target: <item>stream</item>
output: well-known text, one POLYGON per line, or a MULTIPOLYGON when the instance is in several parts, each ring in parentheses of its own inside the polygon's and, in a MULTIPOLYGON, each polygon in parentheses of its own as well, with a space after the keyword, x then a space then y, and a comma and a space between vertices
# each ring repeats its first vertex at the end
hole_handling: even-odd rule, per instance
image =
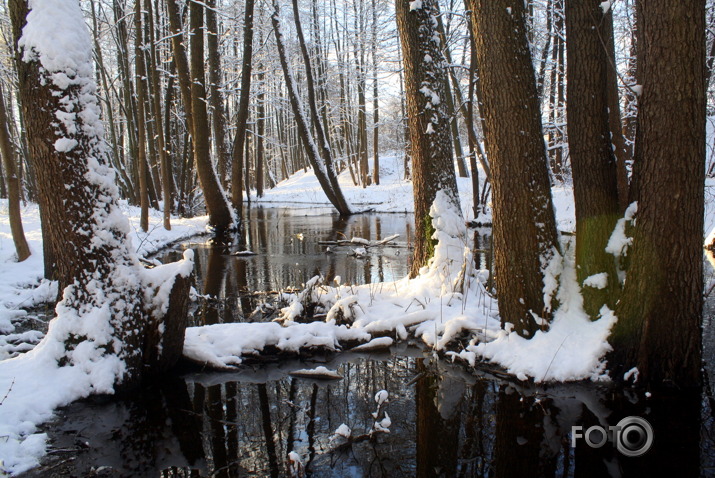
MULTIPOLYGON (((23 477, 271 477, 288 476, 289 452, 298 453, 305 477, 346 477, 657 476, 715 476, 715 425, 711 392, 648 396, 592 382, 540 386, 509 383, 487 365, 475 371, 436 358, 417 342, 394 345, 389 352, 365 354, 347 353, 246 365, 228 374, 185 368, 126 397, 96 397, 75 403, 59 411, 55 420, 44 427, 50 438, 50 451, 42 466, 23 477), (582 439, 571 445, 572 427, 612 426, 628 415, 643 417, 654 427, 652 448, 640 457, 626 457, 610 442, 592 448, 582 439), (292 376, 291 372, 320 365, 336 371, 342 378, 328 381, 292 376), (389 416, 387 430, 374 431, 374 412, 382 422, 389 416), (389 400, 378 407, 375 395, 385 389, 389 400), (350 438, 334 434, 343 424, 350 428, 350 438)), ((231 244, 187 243, 161 255, 160 261, 176 260, 186 247, 196 250, 196 290, 199 297, 193 309, 193 325, 270 319, 258 306, 279 291, 297 287, 318 273, 328 280, 357 285, 402 279, 408 272, 413 216, 400 214, 363 214, 344 220, 323 209, 252 209, 244 237, 231 244), (375 241, 396 234, 401 235, 388 245, 370 248, 363 258, 352 254, 359 245, 326 246, 318 242, 357 237, 375 241), (255 255, 232 255, 248 249, 255 255)), ((715 303, 711 298, 706 304, 704 331, 706 372, 714 378, 715 303)), ((481 267, 488 267, 488 230, 480 230, 474 239, 481 267)))

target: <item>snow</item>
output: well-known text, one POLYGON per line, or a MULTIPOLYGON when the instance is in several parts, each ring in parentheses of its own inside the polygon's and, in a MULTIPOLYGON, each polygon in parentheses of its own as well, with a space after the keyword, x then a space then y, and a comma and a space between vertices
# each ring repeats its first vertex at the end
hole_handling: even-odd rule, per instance
POLYGON ((324 366, 319 366, 312 369, 301 369, 290 372, 290 375, 298 377, 302 377, 324 379, 341 379, 343 378, 337 371, 328 369, 324 366))
POLYGON ((351 436, 352 432, 351 428, 347 425, 343 423, 334 431, 334 435, 343 437, 348 438, 351 436))
POLYGON ((422 8, 422 1, 420 0, 413 0, 415 1, 410 1, 409 5, 410 11, 412 11, 417 10, 422 8))
POLYGON ((583 283, 583 287, 591 287, 597 289, 603 289, 607 287, 608 281, 608 273, 602 272, 604 273, 598 273, 590 276, 585 279, 583 283))
POLYGON ((434 256, 415 279, 406 278, 386 285, 379 294, 369 286, 330 286, 313 277, 302 292, 286 296, 292 303, 281 311, 283 324, 222 324, 188 329, 184 354, 198 362, 220 367, 240 365, 243 356, 257 353, 269 345, 284 351, 297 351, 304 347, 319 346, 338 351, 341 341, 354 340, 369 342, 376 335, 394 334, 403 339, 411 336, 455 359, 462 359, 473 366, 479 360, 490 360, 503 366, 507 371, 532 377, 536 382, 580 380, 586 378, 601 380, 605 378, 605 365, 601 359, 609 349, 606 339, 616 319, 611 310, 602 309, 600 318, 593 322, 583 310, 572 252, 567 251, 560 274, 560 286, 555 292, 560 306, 554 313, 554 319, 548 331, 539 331, 533 339, 527 340, 502 328, 498 317, 496 300, 487 293, 484 284, 488 273, 475 269, 463 219, 444 193, 439 192, 430 212, 435 230, 433 238, 438 240, 434 256), (329 322, 297 323, 293 321, 308 299, 322 304, 327 311, 339 304, 344 311, 346 304, 361 304, 351 309, 353 323, 350 327, 329 322), (449 347, 465 332, 469 343, 455 351, 449 347))
MULTIPOLYGON (((55 409, 92 393, 111 393, 113 389, 112 377, 121 372, 121 362, 117 357, 101 362, 95 348, 84 345, 76 348, 71 357, 76 367, 58 367, 55 354, 61 353, 57 337, 67 333, 69 325, 54 322, 48 335, 54 336, 56 340, 47 340, 30 351, 10 360, 19 353, 31 348, 42 339, 42 333, 34 331, 15 333, 15 322, 27 316, 20 308, 51 302, 57 297, 57 284, 43 279, 42 239, 38 206, 34 204, 25 205, 21 211, 25 232, 32 254, 26 261, 17 264, 9 224, 7 200, 0 199, 0 330, 5 334, 0 337, 0 400, 7 394, 0 408, 0 448, 1 470, 15 474, 36 466, 46 450, 46 434, 36 433, 38 425, 52 418, 55 409), (24 341, 26 345, 13 346, 10 342, 24 341)), ((139 227, 140 209, 120 202, 119 211, 129 219, 131 248, 141 255, 151 254, 164 246, 205 232, 208 218, 204 216, 190 219, 172 218, 172 231, 165 231, 162 226, 162 212, 150 210, 150 231, 144 234, 139 227)), ((177 273, 184 274, 190 271, 190 250, 188 255, 179 263, 158 267, 147 272, 148 284, 158 284, 177 273)), ((102 320, 102 310, 97 310, 98 314, 90 316, 86 323, 76 325, 77 329, 103 342, 106 322, 102 320)), ((156 299, 165 296, 167 284, 162 285, 156 299)))
POLYGON ((611 2, 610 0, 606 0, 599 5, 604 15, 608 13, 608 12, 611 8, 611 2))

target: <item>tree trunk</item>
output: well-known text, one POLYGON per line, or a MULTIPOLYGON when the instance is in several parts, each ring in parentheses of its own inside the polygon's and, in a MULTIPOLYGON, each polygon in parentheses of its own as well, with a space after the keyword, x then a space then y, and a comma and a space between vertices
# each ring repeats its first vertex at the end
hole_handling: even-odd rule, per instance
POLYGON ((413 278, 434 254, 434 245, 432 237, 434 230, 429 212, 439 190, 444 191, 460 212, 459 200, 453 163, 450 133, 450 119, 443 101, 446 75, 445 63, 440 47, 434 19, 439 12, 436 0, 422 0, 422 8, 412 9, 408 0, 396 0, 396 16, 403 55, 405 92, 411 143, 412 169, 415 209, 415 248, 410 273, 413 278))
POLYGON ((257 79, 260 89, 257 98, 257 111, 256 115, 257 133, 255 136, 256 146, 256 160, 255 158, 256 166, 255 180, 256 186, 256 194, 258 198, 263 197, 264 193, 264 138, 266 130, 265 125, 265 118, 266 114, 265 103, 265 88, 264 81, 265 75, 262 64, 258 65, 259 72, 257 75, 257 79))
POLYGON ((144 61, 144 57, 142 33, 143 31, 142 22, 143 12, 141 8, 141 0, 135 0, 134 22, 135 28, 135 60, 137 99, 137 128, 138 154, 136 158, 138 165, 141 214, 140 215, 140 226, 143 232, 148 232, 148 212, 149 204, 148 181, 148 166, 146 158, 146 116, 145 108, 147 95, 145 86, 146 68, 144 61))
POLYGON ((191 90, 193 133, 194 159, 209 218, 209 224, 217 234, 221 234, 236 226, 235 218, 211 161, 210 150, 210 131, 207 114, 204 70, 203 21, 204 6, 196 2, 191 2, 189 8, 190 16, 190 28, 193 33, 190 40, 191 62, 191 90))
MULTIPOLYGON (((274 12, 271 19, 275 33, 278 53, 285 80, 289 98, 295 119, 300 139, 303 144, 307 157, 322 188, 329 200, 336 208, 341 216, 346 216, 352 213, 348 204, 338 184, 332 162, 324 161, 324 157, 330 157, 329 145, 324 143, 319 146, 311 134, 308 122, 305 116, 298 92, 296 82, 289 65, 280 24, 280 10, 278 0, 273 0, 274 12)), ((310 69, 309 62, 306 69, 310 69)))
POLYGON ((233 142, 231 187, 232 193, 232 204, 238 215, 242 217, 243 201, 242 193, 243 187, 244 148, 249 110, 252 58, 254 0, 246 0, 244 23, 243 55, 242 60, 241 94, 237 119, 236 135, 233 142))
POLYGON ((371 7, 372 5, 372 48, 373 70, 373 183, 378 186, 380 182, 379 143, 379 124, 378 81, 377 38, 377 9, 376 0, 372 0, 371 7))
POLYGON ((172 176, 170 159, 168 155, 167 148, 162 120, 161 97, 160 92, 159 61, 158 54, 155 43, 155 37, 154 14, 151 0, 147 0, 146 5, 148 22, 147 27, 149 34, 148 41, 150 45, 150 66, 151 74, 150 78, 152 86, 152 102, 154 110, 154 127, 161 170, 161 179, 163 202, 163 225, 166 230, 171 230, 171 225, 170 221, 171 213, 171 188, 172 176))
POLYGON ((667 386, 687 387, 698 386, 701 380, 701 331, 703 295, 703 262, 702 257, 706 103, 704 81, 705 56, 704 33, 705 0, 683 0, 675 3, 665 0, 650 0, 642 3, 643 91, 639 107, 639 123, 642 145, 640 186, 637 218, 629 267, 622 297, 616 310, 618 318, 610 340, 614 350, 608 361, 615 379, 622 380, 625 372, 637 366, 641 384, 656 388, 667 386))
POLYGON ((10 0, 9 5, 16 45, 22 33, 22 45, 18 50, 23 68, 20 85, 29 143, 38 176, 38 189, 49 220, 42 225, 48 230, 47 239, 54 242, 54 250, 63 252, 56 256, 58 277, 63 297, 56 310, 58 316, 44 340, 59 342, 64 348, 49 347, 37 348, 38 352, 51 354, 61 367, 82 367, 90 377, 94 392, 105 394, 117 386, 126 388, 138 384, 145 372, 170 367, 182 351, 193 255, 190 250, 181 266, 167 265, 171 270, 143 271, 126 235, 129 226, 119 209, 118 189, 114 183, 115 172, 107 165, 102 125, 97 114, 99 108, 92 68, 91 41, 77 0, 60 0, 35 6, 31 19, 26 22, 28 9, 25 0, 10 0), (71 56, 65 57, 60 53, 70 49, 53 44, 49 47, 44 38, 62 42, 62 29, 73 31, 71 56), (167 301, 152 294, 162 288, 170 293, 167 301), (57 122, 58 113, 76 112, 76 116, 57 122), (95 368, 101 368, 101 380, 93 379, 95 368), (151 360, 146 347, 152 348, 151 360), (164 330, 174 331, 165 336, 164 330))
POLYGON ((311 116, 312 123, 316 133, 317 147, 326 170, 327 179, 338 202, 345 203, 340 207, 348 211, 346 214, 350 214, 347 204, 343 197, 338 181, 328 137, 318 114, 316 93, 315 92, 315 83, 313 79, 313 73, 312 64, 302 30, 297 2, 297 0, 293 0, 294 21, 306 71, 306 81, 307 85, 309 109, 311 116))
POLYGON ((219 179, 223 187, 226 187, 227 179, 227 170, 229 162, 226 141, 226 116, 223 96, 221 90, 222 77, 221 58, 219 52, 219 32, 215 10, 216 6, 216 0, 208 0, 206 10, 207 40, 210 94, 209 100, 212 111, 213 129, 216 146, 219 179))
POLYGON ((172 48, 173 54, 178 76, 182 102, 184 106, 184 112, 189 132, 193 135, 192 107, 191 90, 191 74, 189 68, 186 51, 183 41, 183 33, 178 8, 175 0, 166 0, 167 12, 171 36, 172 48))
MULTIPOLYGON (((453 142, 457 165, 457 172, 460 177, 468 177, 467 169, 464 154, 462 148, 459 132, 459 128, 457 120, 457 111, 451 90, 450 83, 450 74, 445 79, 445 100, 447 104, 448 113, 451 117, 450 128, 453 142)), ((443 47, 445 57, 449 70, 451 70, 452 61, 450 49, 447 44, 447 39, 441 15, 437 15, 437 28, 443 47)), ((455 81, 455 88, 458 88, 458 83, 455 81)))
POLYGON ((619 203, 620 208, 623 213, 628 205, 628 180, 627 163, 631 160, 630 150, 627 146, 623 133, 623 126, 621 118, 620 100, 618 86, 618 77, 616 67, 615 44, 613 25, 613 12, 610 8, 603 19, 603 36, 605 40, 608 58, 607 71, 608 95, 608 105, 610 132, 616 160, 616 172, 619 203))
POLYGON ((521 336, 529 338, 550 319, 553 297, 544 293, 546 273, 560 257, 541 122, 539 103, 524 21, 525 11, 523 3, 506 0, 472 0, 472 24, 475 40, 486 130, 486 145, 492 173, 494 223, 493 232, 495 275, 502 323, 511 322, 521 336))
POLYGON ((15 246, 18 262, 22 262, 29 257, 31 253, 25 237, 22 223, 20 207, 20 190, 21 186, 17 173, 15 156, 10 139, 8 128, 8 122, 6 113, 4 95, 0 86, 0 152, 6 177, 8 198, 8 213, 12 237, 15 246))
POLYGON ((591 318, 597 318, 603 304, 613 310, 621 289, 613 256, 605 251, 620 212, 616 176, 616 163, 611 141, 609 118, 608 56, 603 39, 608 34, 600 0, 565 0, 565 21, 568 40, 567 45, 567 113, 569 128, 568 139, 572 170, 576 218, 576 258, 577 278, 582 290, 585 310, 591 318), (583 283, 589 277, 606 273, 607 285, 583 283))

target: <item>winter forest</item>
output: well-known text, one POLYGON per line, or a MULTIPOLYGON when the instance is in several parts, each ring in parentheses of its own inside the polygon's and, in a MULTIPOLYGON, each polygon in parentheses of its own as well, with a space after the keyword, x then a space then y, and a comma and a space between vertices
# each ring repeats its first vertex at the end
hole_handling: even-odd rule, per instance
POLYGON ((5 0, 0 9, 0 476, 192 477, 475 476, 711 476, 715 471, 715 324, 715 0, 5 0))

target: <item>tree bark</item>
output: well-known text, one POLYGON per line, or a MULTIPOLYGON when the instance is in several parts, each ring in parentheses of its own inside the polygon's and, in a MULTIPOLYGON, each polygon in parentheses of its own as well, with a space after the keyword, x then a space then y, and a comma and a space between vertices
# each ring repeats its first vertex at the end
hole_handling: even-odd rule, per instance
POLYGON ((434 230, 429 212, 438 191, 443 190, 461 212, 452 157, 452 147, 450 133, 450 118, 443 101, 446 76, 445 62, 439 44, 435 17, 439 12, 436 0, 423 0, 420 8, 412 9, 408 0, 396 0, 396 16, 403 55, 405 92, 411 145, 412 174, 415 208, 415 249, 411 266, 410 275, 414 277, 434 254, 434 245, 432 237, 434 230))
POLYGON ((486 130, 486 146, 491 168, 493 191, 493 234, 495 274, 502 323, 511 322, 521 336, 529 338, 550 319, 553 298, 545 293, 545 271, 560 257, 541 122, 539 103, 525 25, 525 11, 523 3, 506 0, 472 0, 472 24, 475 40, 486 130))
MULTIPOLYGON (((55 0, 64 4, 45 4, 33 18, 34 24, 27 24, 28 7, 25 0, 11 0, 9 4, 16 46, 21 35, 31 27, 35 34, 23 37, 23 45, 17 49, 23 68, 20 85, 31 153, 36 165, 39 192, 49 220, 42 224, 48 230, 47 239, 54 242, 53 250, 63 252, 55 257, 59 284, 64 296, 56 309, 58 317, 45 340, 61 342, 65 350, 52 353, 59 366, 77 366, 87 368, 102 367, 102 383, 92 383, 104 392, 113 385, 125 388, 136 385, 155 362, 145 353, 149 330, 161 331, 175 326, 170 321, 177 320, 185 325, 193 253, 185 254, 185 263, 170 273, 152 275, 142 269, 126 235, 129 226, 119 210, 118 190, 114 182, 115 174, 106 162, 102 126, 97 114, 99 109, 92 69, 91 43, 79 4, 76 0, 55 0), (39 28, 52 28, 52 8, 59 8, 63 18, 54 24, 57 29, 72 28, 78 39, 78 52, 85 46, 86 55, 76 52, 67 60, 54 51, 46 52, 44 44, 35 43, 39 28), (154 302, 154 293, 163 286, 170 287, 173 292, 167 301, 154 302), (59 112, 76 114, 57 122, 59 112), (168 318, 163 304, 176 315, 168 318), (113 374, 113 383, 106 380, 107 373, 113 374)), ((162 359, 170 353, 176 358, 183 347, 183 329, 180 324, 171 342, 163 342, 156 356, 162 359)), ((51 38, 61 37, 61 31, 42 31, 51 38)), ((162 367, 174 365, 164 360, 162 367)))
POLYGON ((704 32, 705 0, 684 0, 677 2, 662 0, 642 2, 643 92, 639 106, 639 125, 642 144, 640 187, 637 218, 629 267, 622 297, 616 310, 618 318, 610 340, 613 349, 609 362, 614 379, 622 380, 625 372, 637 366, 640 384, 655 388, 667 386, 694 387, 701 383, 701 331, 703 295, 703 270, 702 249, 703 229, 706 101, 704 84, 705 56, 704 32))
POLYGON ((607 52, 603 40, 607 36, 606 20, 598 0, 565 0, 565 19, 567 35, 567 113, 569 129, 568 140, 572 171, 576 218, 576 258, 577 278, 582 290, 585 310, 594 320, 604 304, 613 310, 621 289, 613 256, 605 251, 620 212, 616 172, 616 159, 612 148, 609 118, 609 65, 607 52), (607 273, 607 285, 603 288, 600 284, 590 286, 583 282, 590 276, 607 273))
POLYGON ((242 217, 243 201, 242 191, 243 187, 244 147, 249 111, 249 107, 252 61, 253 27, 254 0, 246 0, 244 23, 243 55, 242 60, 241 94, 239 104, 236 133, 233 144, 232 169, 232 204, 238 215, 242 217))
POLYGON ((236 226, 231 208, 211 162, 209 137, 210 131, 207 114, 204 68, 203 15, 204 6, 196 2, 191 2, 189 7, 190 27, 193 33, 190 40, 191 63, 191 105, 193 128, 194 159, 209 218, 209 224, 217 234, 221 234, 236 226))

